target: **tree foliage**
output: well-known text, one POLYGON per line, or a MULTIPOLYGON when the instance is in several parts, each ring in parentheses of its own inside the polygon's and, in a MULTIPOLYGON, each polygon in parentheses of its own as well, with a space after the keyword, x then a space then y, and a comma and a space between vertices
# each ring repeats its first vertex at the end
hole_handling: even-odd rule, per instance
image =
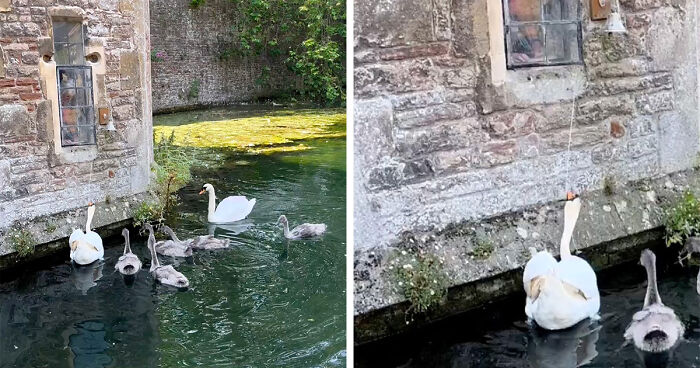
MULTIPOLYGON (((301 86, 293 87, 294 91, 303 98, 329 105, 342 105, 345 101, 346 78, 345 73, 346 41, 346 0, 230 0, 241 18, 237 20, 237 38, 234 42, 234 48, 226 53, 228 57, 243 56, 262 56, 272 59, 279 59, 301 79, 301 86)), ((257 81, 262 85, 269 84, 272 71, 266 66, 257 81)))

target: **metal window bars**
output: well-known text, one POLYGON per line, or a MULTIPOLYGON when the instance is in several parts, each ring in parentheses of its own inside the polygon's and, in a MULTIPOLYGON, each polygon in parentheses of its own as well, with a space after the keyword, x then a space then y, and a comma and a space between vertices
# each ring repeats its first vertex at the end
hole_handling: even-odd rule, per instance
POLYGON ((91 66, 76 65, 74 66, 57 66, 57 83, 59 102, 61 141, 62 146, 96 145, 95 109, 93 99, 92 70, 91 66))
POLYGON ((582 30, 579 0, 503 0, 506 56, 508 69, 527 67, 578 64, 582 64, 582 30), (518 2, 530 7, 534 5, 539 7, 539 14, 530 14, 529 19, 519 18, 517 12, 511 12, 510 5, 518 2))

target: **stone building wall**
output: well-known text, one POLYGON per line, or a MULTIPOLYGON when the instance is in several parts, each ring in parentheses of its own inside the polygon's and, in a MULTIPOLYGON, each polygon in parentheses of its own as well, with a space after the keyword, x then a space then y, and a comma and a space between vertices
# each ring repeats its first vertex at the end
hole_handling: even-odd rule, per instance
POLYGON ((292 77, 286 66, 276 60, 268 61, 261 57, 242 58, 235 56, 222 58, 225 53, 230 51, 237 36, 236 21, 239 17, 235 6, 230 0, 207 0, 205 4, 195 9, 189 7, 190 1, 150 0, 152 51, 163 56, 152 63, 153 83, 153 105, 156 112, 210 105, 220 105, 239 102, 248 102, 256 99, 275 95, 278 90, 288 88, 284 83, 290 81, 284 77, 292 77), (271 88, 263 88, 256 83, 264 67, 270 67, 271 88), (196 85, 200 93, 194 92, 196 85))
POLYGON ((45 243, 67 236, 72 229, 84 226, 86 205, 91 201, 97 203, 98 209, 94 225, 98 227, 131 218, 133 196, 144 192, 149 182, 149 169, 152 158, 152 129, 150 87, 148 2, 139 0, 0 0, 0 256, 13 251, 8 235, 17 228, 31 229, 35 243, 45 243), (84 24, 86 54, 92 54, 92 59, 87 64, 92 66, 95 109, 100 108, 114 124, 116 131, 108 132, 105 125, 97 125, 97 144, 90 146, 62 147, 58 133, 58 107, 56 85, 56 64, 53 59, 52 20, 68 17, 84 24))
MULTIPOLYGON (((556 248, 555 233, 538 240, 522 229, 515 232, 519 219, 536 224, 537 214, 525 209, 546 203, 548 210, 562 207, 556 204, 569 188, 584 194, 601 190, 607 181, 621 188, 636 180, 655 178, 692 167, 698 150, 696 3, 691 0, 621 0, 622 15, 629 33, 614 36, 602 32, 605 21, 590 21, 588 2, 582 2, 583 64, 506 70, 504 61, 502 3, 498 0, 446 0, 424 1, 355 0, 355 8, 355 293, 355 313, 361 315, 405 300, 388 281, 388 247, 401 246, 406 233, 417 234, 439 256, 455 285, 521 267, 527 258, 517 257, 527 244, 556 248), (475 231, 489 238, 488 226, 481 230, 479 222, 509 213, 520 214, 502 221, 513 229, 511 241, 494 239, 496 250, 491 260, 475 261, 469 256, 475 231), (567 153, 573 106, 574 112, 571 151, 567 153), (435 243, 448 231, 449 241, 435 243)), ((629 229, 647 230, 656 223, 647 217, 629 229)), ((616 222, 606 220, 596 225, 606 234, 616 222)))

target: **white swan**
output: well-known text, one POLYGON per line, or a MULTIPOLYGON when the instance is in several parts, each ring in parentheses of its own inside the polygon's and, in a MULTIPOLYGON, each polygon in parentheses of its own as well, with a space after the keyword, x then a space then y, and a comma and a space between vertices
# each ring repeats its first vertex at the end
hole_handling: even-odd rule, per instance
POLYGON ((523 278, 524 288, 527 294, 525 311, 528 318, 535 321, 539 326, 548 330, 559 330, 568 328, 587 318, 595 318, 600 308, 600 299, 595 272, 585 260, 571 254, 570 249, 571 238, 581 207, 580 198, 575 198, 566 202, 565 209, 565 223, 560 245, 561 261, 557 262, 549 252, 543 251, 537 253, 535 249, 531 248, 532 257, 525 267, 523 278))
POLYGON ((221 224, 231 223, 245 219, 251 212, 256 202, 255 198, 249 200, 244 196, 230 196, 221 201, 217 207, 216 202, 216 197, 214 187, 210 184, 205 184, 199 194, 209 193, 208 220, 210 223, 221 224))
POLYGON ((285 215, 281 215, 278 220, 277 224, 283 224, 284 230, 284 236, 288 239, 294 240, 299 239, 303 239, 315 237, 319 236, 325 233, 326 229, 327 228, 325 224, 315 224, 305 223, 298 226, 294 228, 290 231, 288 221, 285 215))
POLYGON ((656 275, 656 258, 654 253, 647 248, 641 253, 640 262, 646 269, 648 282, 643 309, 634 314, 632 321, 626 330, 624 335, 627 340, 632 340, 637 348, 645 352, 658 353, 671 349, 680 339, 684 331, 684 327, 673 310, 662 303, 658 291, 656 275))
POLYGON ((69 239, 69 244, 71 249, 70 253, 70 257, 72 261, 79 265, 88 265, 98 260, 102 260, 104 256, 104 250, 101 237, 96 233, 91 230, 91 224, 95 211, 95 205, 91 202, 88 206, 85 232, 79 229, 74 230, 69 239))

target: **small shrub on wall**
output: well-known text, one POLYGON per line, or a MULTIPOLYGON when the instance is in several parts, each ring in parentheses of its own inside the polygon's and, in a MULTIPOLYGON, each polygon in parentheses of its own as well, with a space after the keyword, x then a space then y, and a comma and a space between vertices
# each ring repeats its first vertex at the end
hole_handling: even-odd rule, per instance
POLYGON ((664 221, 666 245, 670 246, 674 244, 683 244, 688 237, 700 235, 700 202, 692 192, 686 192, 675 204, 665 210, 664 217, 664 221))
POLYGON ((150 191, 153 196, 153 200, 148 200, 140 204, 134 215, 135 224, 139 226, 145 223, 162 222, 172 211, 179 199, 177 193, 181 189, 191 180, 191 168, 193 161, 190 154, 183 148, 174 144, 174 132, 168 137, 162 136, 154 142, 154 163, 152 169, 153 178, 150 191))

